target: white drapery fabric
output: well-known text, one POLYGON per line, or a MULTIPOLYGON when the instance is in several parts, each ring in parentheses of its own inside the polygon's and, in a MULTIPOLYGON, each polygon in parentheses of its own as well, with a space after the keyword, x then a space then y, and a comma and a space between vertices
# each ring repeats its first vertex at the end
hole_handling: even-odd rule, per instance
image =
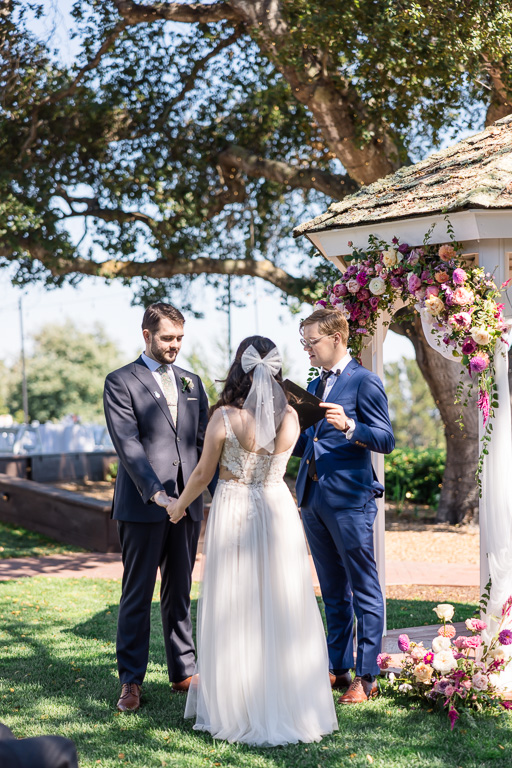
MULTIPOLYGON (((509 479, 509 474, 512 468, 512 441, 510 395, 508 372, 508 345, 498 341, 494 358, 496 383, 498 391, 498 407, 492 420, 492 435, 488 448, 488 454, 484 456, 482 475, 482 498, 480 504, 480 524, 485 533, 485 545, 491 585, 490 597, 484 618, 488 626, 482 634, 483 642, 488 643, 494 635, 501 617, 503 604, 512 594, 512 497, 509 479)), ((431 347, 448 359, 458 361, 453 355, 453 349, 442 342, 444 332, 440 329, 433 328, 427 317, 420 313, 424 335, 431 347)), ((496 687, 502 690, 512 690, 512 660, 502 673, 495 676, 496 687)), ((505 657, 512 657, 512 645, 502 646, 505 657)), ((508 623, 501 628, 512 629, 512 616, 508 623)))
MULTIPOLYGON (((490 596, 485 617, 488 627, 482 634, 486 642, 494 635, 501 613, 503 604, 512 594, 512 498, 509 479, 512 466, 511 412, 508 373, 508 362, 507 345, 500 342, 497 346, 495 356, 495 371, 499 405, 492 420, 493 428, 491 440, 488 447, 488 454, 484 458, 482 478, 482 496, 480 508, 480 517, 485 526, 486 547, 491 584, 490 596)), ((497 685, 501 690, 512 689, 512 660, 504 671, 498 676, 497 685)), ((502 647, 506 656, 512 656, 512 645, 502 647)), ((508 624, 502 628, 512 629, 512 616, 508 624)))

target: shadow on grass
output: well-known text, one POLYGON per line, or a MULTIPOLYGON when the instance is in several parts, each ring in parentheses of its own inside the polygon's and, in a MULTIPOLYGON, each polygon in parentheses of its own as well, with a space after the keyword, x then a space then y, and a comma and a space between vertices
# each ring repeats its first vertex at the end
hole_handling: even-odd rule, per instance
MULTIPOLYGON (((438 624, 439 620, 433 610, 439 603, 439 600, 428 601, 424 600, 407 600, 387 599, 386 603, 387 617, 387 629, 399 629, 414 626, 421 626, 438 624)), ((474 615, 477 608, 477 604, 469 603, 453 603, 455 609, 455 613, 453 619, 454 622, 464 621, 474 615)))

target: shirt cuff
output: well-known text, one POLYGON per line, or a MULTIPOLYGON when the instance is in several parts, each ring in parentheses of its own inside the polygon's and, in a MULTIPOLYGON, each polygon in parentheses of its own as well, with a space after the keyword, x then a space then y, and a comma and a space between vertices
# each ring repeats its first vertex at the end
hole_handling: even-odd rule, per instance
POLYGON ((347 439, 351 439, 354 433, 356 426, 355 422, 353 419, 347 418, 347 423, 349 426, 348 430, 344 433, 347 439))

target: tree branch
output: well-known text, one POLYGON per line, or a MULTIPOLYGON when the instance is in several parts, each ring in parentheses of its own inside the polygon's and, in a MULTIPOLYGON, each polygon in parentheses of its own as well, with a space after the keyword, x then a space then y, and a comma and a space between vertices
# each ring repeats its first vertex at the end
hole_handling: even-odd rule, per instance
POLYGON ((512 95, 505 84, 503 77, 506 70, 503 64, 495 65, 484 55, 483 57, 485 70, 488 75, 491 85, 491 100, 487 110, 485 125, 487 127, 497 120, 510 114, 512 110, 512 95))
POLYGON ((284 162, 262 158, 239 146, 233 145, 224 150, 219 156, 219 164, 225 172, 224 176, 232 174, 234 170, 243 170, 248 176, 264 178, 292 188, 315 189, 335 199, 341 199, 347 195, 358 190, 358 186, 348 175, 338 176, 319 169, 303 168, 297 167, 284 162))
POLYGON ((37 132, 40 124, 39 117, 40 110, 45 106, 49 104, 53 104, 73 94, 87 72, 97 67, 100 62, 102 57, 111 47, 115 41, 128 25, 124 20, 117 23, 113 30, 100 47, 94 57, 90 60, 81 68, 76 76, 69 86, 46 97, 34 107, 31 118, 31 123, 29 133, 25 141, 22 146, 18 159, 20 160, 33 144, 37 137, 37 132))
POLYGON ((229 2, 220 2, 208 4, 198 3, 189 4, 175 3, 155 3, 151 5, 142 5, 130 0, 112 0, 120 15, 130 26, 142 23, 149 23, 160 20, 188 23, 213 23, 221 21, 240 21, 239 15, 231 6, 229 2))

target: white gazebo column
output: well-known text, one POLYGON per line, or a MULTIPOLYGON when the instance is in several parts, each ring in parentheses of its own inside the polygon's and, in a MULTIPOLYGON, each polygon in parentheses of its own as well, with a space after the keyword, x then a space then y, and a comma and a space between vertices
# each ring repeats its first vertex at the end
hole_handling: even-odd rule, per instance
MULTIPOLYGON (((382 498, 376 499, 377 507, 377 514, 374 526, 374 547, 379 580, 384 600, 384 635, 387 635, 386 608, 385 545, 385 498, 383 494, 382 498)), ((384 375, 383 354, 383 345, 387 330, 384 324, 385 317, 380 316, 377 328, 371 340, 363 350, 361 360, 363 366, 377 374, 382 381, 384 375)), ((372 453, 372 463, 379 481, 385 486, 384 454, 372 453)))
MULTIPOLYGON (((494 239, 482 239, 477 243, 478 257, 478 265, 491 274, 498 288, 510 278, 510 260, 512 256, 512 239, 496 238, 494 239)), ((480 501, 479 508, 480 554, 480 593, 482 594, 488 582, 490 575, 489 571, 488 554, 487 521, 482 502, 480 501)), ((512 316, 512 307, 506 291, 501 295, 505 308, 504 315, 509 318, 512 316)), ((479 415, 479 439, 481 439, 484 431, 482 419, 479 415)))

